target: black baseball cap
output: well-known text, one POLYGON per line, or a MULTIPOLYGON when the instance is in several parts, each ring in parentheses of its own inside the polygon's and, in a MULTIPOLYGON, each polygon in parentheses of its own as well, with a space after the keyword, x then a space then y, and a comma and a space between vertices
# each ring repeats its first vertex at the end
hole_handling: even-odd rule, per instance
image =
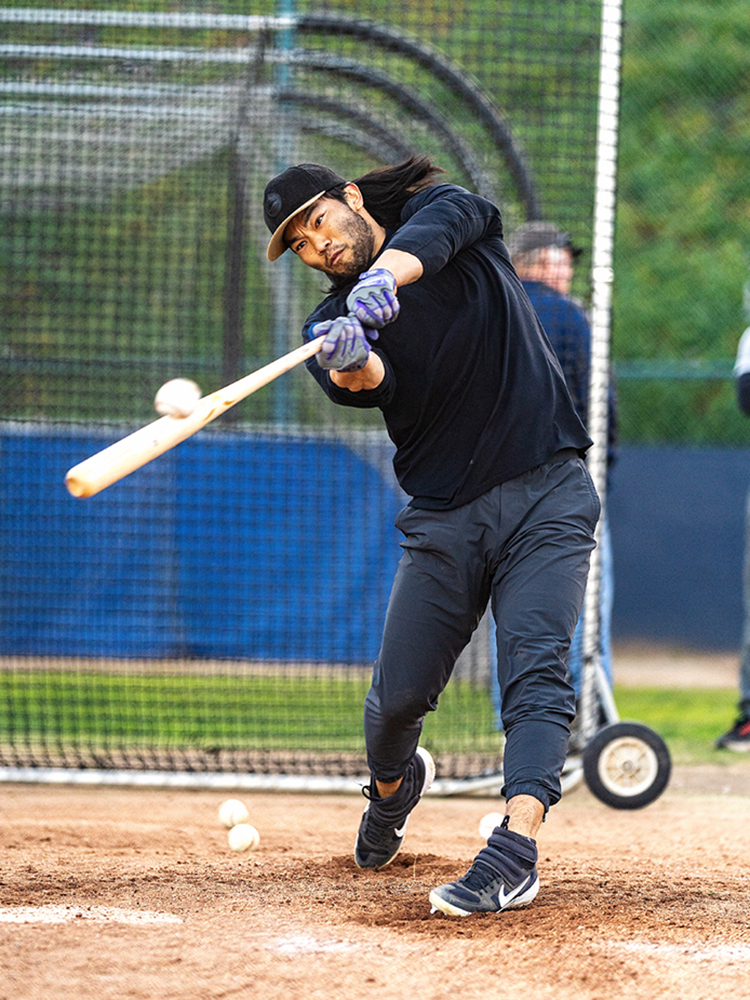
POLYGON ((579 257, 583 252, 582 248, 574 246, 570 234, 562 231, 554 224, 536 220, 524 223, 517 227, 507 242, 508 248, 511 258, 518 254, 527 253, 547 247, 559 247, 568 249, 574 258, 579 257))
POLYGON ((304 163, 286 169, 270 181, 265 189, 263 203, 265 223, 272 234, 267 250, 267 258, 272 261, 277 259, 288 249, 283 239, 284 230, 292 218, 334 188, 344 185, 346 181, 331 169, 314 163, 304 163))

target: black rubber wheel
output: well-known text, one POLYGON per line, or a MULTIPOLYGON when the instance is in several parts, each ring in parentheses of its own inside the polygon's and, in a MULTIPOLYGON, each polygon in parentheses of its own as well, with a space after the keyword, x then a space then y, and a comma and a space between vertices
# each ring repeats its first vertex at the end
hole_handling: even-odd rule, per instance
POLYGON ((583 770, 586 783, 592 793, 602 802, 617 809, 639 809, 655 801, 667 786, 671 771, 671 760, 667 746, 658 734, 645 725, 635 722, 619 722, 606 726, 598 731, 585 748, 583 755, 583 770))

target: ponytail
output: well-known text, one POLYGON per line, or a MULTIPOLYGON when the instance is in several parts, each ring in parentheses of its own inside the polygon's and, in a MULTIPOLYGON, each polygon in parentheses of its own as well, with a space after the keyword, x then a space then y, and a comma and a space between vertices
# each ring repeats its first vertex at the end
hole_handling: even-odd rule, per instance
POLYGON ((435 164, 426 156, 413 156, 402 163, 382 168, 368 173, 353 182, 361 189, 366 209, 380 225, 390 229, 400 223, 401 212, 404 206, 413 195, 438 183, 438 175, 445 173, 443 169, 435 164))
MULTIPOLYGON (((412 196, 438 183, 438 176, 446 172, 435 164, 426 156, 413 156, 401 163, 372 171, 351 182, 358 186, 363 196, 364 206, 377 223, 385 228, 395 228, 400 222, 402 209, 412 196)), ((343 198, 343 185, 340 194, 338 190, 328 192, 329 196, 343 198)))

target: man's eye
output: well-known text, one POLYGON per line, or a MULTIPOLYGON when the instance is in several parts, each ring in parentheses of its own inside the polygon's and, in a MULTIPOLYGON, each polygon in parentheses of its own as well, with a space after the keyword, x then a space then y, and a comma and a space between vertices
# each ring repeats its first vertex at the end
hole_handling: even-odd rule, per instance
POLYGON ((299 253, 304 247, 306 245, 306 241, 299 241, 293 248, 293 249, 295 253, 299 253))
POLYGON ((316 228, 319 227, 324 217, 324 213, 321 213, 315 220, 315 224, 316 228))

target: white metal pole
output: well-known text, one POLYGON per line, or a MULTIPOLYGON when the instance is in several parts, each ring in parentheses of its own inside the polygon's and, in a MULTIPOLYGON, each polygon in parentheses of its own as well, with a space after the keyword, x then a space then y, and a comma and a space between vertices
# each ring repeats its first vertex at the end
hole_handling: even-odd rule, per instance
MULTIPOLYGON (((588 429, 593 441, 587 464, 602 502, 602 514, 597 532, 599 542, 606 509, 608 434, 608 394, 610 374, 610 344, 616 197, 616 177, 622 22, 622 0, 602 0, 595 192, 592 258, 592 315, 588 429)), ((597 694, 604 697, 607 721, 616 721, 617 714, 608 684, 603 683, 600 649, 601 556, 599 543, 592 554, 584 611, 584 658, 580 704, 581 728, 584 738, 591 736, 596 728, 597 694)))

